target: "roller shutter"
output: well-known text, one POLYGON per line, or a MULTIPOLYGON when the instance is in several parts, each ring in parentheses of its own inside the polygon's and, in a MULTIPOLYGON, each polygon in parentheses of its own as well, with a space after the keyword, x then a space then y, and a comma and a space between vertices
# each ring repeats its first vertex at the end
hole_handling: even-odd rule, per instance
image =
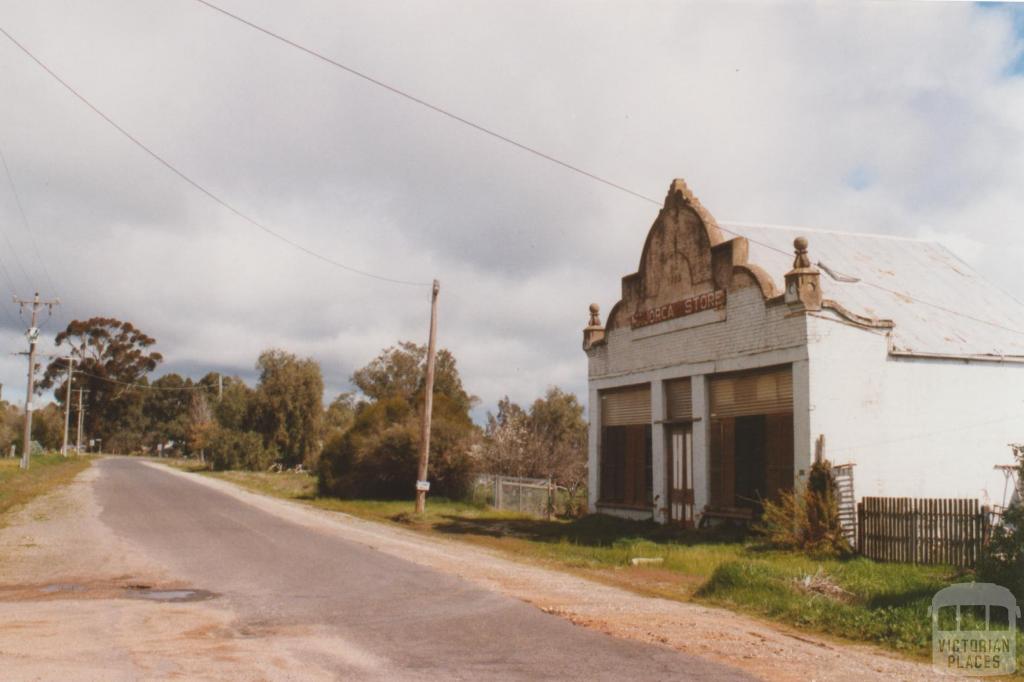
POLYGON ((793 406, 792 374, 789 366, 781 368, 723 375, 713 377, 710 382, 711 414, 712 418, 722 418, 757 415, 792 413, 793 406))
POLYGON ((651 409, 650 386, 646 384, 627 388, 605 391, 601 392, 601 404, 602 426, 618 426, 651 424, 651 409))
POLYGON ((691 378, 686 378, 667 381, 665 387, 668 420, 685 420, 693 418, 691 378))

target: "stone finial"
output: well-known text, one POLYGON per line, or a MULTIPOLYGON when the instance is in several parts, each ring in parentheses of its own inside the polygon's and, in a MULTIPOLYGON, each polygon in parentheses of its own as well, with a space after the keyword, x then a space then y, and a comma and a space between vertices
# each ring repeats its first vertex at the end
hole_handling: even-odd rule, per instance
POLYGON ((785 275, 785 281, 786 285, 785 298, 787 304, 792 310, 816 311, 821 309, 822 295, 820 287, 820 271, 812 265, 808 252, 808 240, 801 236, 794 239, 795 257, 792 270, 785 275))
POLYGON ((801 236, 794 239, 795 257, 793 269, 806 269, 812 267, 810 259, 808 255, 808 241, 805 237, 801 236))
POLYGON ((605 328, 601 323, 599 314, 600 310, 598 304, 592 303, 589 307, 589 311, 590 315, 588 325, 583 331, 583 349, 588 352, 592 346, 604 339, 605 335, 605 328))

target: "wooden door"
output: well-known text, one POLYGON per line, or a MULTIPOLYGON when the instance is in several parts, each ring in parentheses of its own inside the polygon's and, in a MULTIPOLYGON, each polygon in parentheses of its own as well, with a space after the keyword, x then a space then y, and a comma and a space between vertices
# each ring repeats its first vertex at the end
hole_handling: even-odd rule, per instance
POLYGON ((692 451, 692 429, 690 425, 674 426, 668 429, 668 487, 669 513, 671 522, 691 526, 694 520, 693 462, 692 451))

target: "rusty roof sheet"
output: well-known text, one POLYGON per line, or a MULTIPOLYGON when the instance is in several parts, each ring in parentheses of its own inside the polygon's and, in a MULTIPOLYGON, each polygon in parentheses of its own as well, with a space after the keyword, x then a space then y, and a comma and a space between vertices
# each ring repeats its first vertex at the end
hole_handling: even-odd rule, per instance
POLYGON ((981 275, 940 244, 928 241, 879 235, 849 233, 803 228, 719 222, 728 239, 738 234, 749 239, 749 262, 765 269, 775 281, 780 291, 784 290, 784 275, 793 265, 793 239, 803 235, 809 242, 808 252, 813 264, 822 266, 821 284, 824 297, 836 301, 853 313, 874 318, 891 320, 896 324, 891 333, 892 350, 913 354, 1024 357, 1024 304, 983 279, 981 275), (859 281, 840 281, 854 277, 859 281))

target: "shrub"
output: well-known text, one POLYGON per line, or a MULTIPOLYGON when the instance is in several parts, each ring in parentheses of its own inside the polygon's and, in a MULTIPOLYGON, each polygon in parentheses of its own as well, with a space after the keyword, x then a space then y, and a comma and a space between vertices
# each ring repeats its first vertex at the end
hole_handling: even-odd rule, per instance
MULTIPOLYGON (((382 499, 404 499, 413 497, 418 465, 420 419, 407 401, 401 398, 391 398, 368 405, 360 411, 351 429, 330 439, 323 449, 318 466, 320 493, 346 498, 363 497, 382 499)), ((470 494, 473 470, 464 425, 448 417, 444 396, 437 396, 431 432, 429 472, 432 494, 454 499, 464 499, 470 494)))
POLYGON ((772 546, 780 548, 834 556, 847 554, 852 550, 842 532, 836 496, 836 485, 832 474, 831 465, 826 459, 812 465, 806 486, 802 490, 784 491, 778 502, 765 501, 763 516, 758 528, 772 546))
POLYGON ((207 452, 213 470, 243 469, 253 471, 264 471, 278 458, 276 450, 271 447, 266 447, 260 434, 252 431, 244 432, 222 428, 216 428, 210 437, 207 452))
POLYGON ((1020 494, 1024 491, 1024 446, 1018 446, 1014 448, 1017 466, 1018 493, 1014 501, 1003 513, 1002 522, 993 528, 991 537, 978 563, 977 574, 984 581, 999 584, 1008 588, 1014 593, 1018 601, 1024 601, 1024 495, 1020 494))

